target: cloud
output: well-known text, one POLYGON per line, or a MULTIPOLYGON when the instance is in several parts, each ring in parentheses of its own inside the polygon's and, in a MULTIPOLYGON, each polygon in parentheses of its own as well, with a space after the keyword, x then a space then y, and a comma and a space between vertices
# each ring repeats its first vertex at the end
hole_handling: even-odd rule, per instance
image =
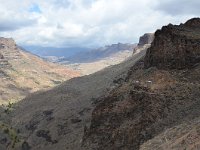
POLYGON ((23 20, 19 19, 21 20, 15 19, 9 19, 1 18, 0 21, 0 32, 4 32, 8 31, 13 32, 11 31, 17 30, 21 28, 22 28, 32 25, 36 24, 37 20, 31 20, 33 19, 27 20, 23 20))
POLYGON ((168 0, 166 1, 167 0, 163 1, 156 6, 156 8, 160 10, 161 11, 163 11, 168 14, 175 15, 195 15, 199 16, 200 15, 200 11, 199 7, 200 5, 200 1, 196 0, 168 0))
POLYGON ((178 24, 185 21, 190 18, 200 14, 198 7, 200 2, 193 0, 188 1, 186 0, 165 0, 161 1, 157 0, 152 1, 146 0, 89 0, 14 0, 16 1, 11 0, 3 1, 5 0, 0 0, 1 5, 0 6, 0 35, 2 36, 15 38, 18 43, 24 45, 31 45, 54 46, 58 47, 67 46, 97 46, 110 44, 120 42, 129 42, 133 43, 138 41, 139 36, 146 32, 153 32, 158 28, 169 23, 173 23, 178 24))

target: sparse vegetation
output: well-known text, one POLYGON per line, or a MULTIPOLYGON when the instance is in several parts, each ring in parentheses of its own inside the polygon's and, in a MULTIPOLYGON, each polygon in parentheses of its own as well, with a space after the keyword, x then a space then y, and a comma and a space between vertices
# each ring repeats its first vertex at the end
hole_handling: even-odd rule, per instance
POLYGON ((6 105, 2 105, 2 111, 0 117, 1 121, 0 122, 0 135, 2 136, 6 136, 4 137, 5 141, 8 141, 5 144, 10 146, 11 148, 15 148, 16 144, 17 144, 21 141, 18 135, 18 133, 19 131, 13 128, 9 123, 8 119, 11 112, 12 112, 14 103, 13 104, 10 100, 9 103, 6 105))

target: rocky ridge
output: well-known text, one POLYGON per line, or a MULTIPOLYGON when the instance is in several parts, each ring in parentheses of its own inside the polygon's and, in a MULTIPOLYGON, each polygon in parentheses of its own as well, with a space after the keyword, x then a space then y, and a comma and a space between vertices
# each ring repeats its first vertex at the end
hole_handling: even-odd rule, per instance
POLYGON ((194 18, 178 26, 171 25, 164 27, 156 32, 154 40, 145 57, 141 59, 130 69, 126 77, 126 79, 106 95, 96 99, 96 106, 92 113, 92 118, 90 127, 85 130, 83 142, 83 148, 90 150, 96 149, 113 150, 118 149, 124 150, 129 149, 140 150, 150 150, 154 149, 161 150, 175 149, 177 150, 181 149, 196 150, 200 149, 199 138, 200 140, 199 124, 198 126, 200 111, 199 112, 200 104, 199 98, 200 80, 200 66, 198 63, 198 58, 194 56, 194 61, 188 59, 195 54, 198 56, 199 51, 197 44, 200 39, 199 28, 200 18, 194 18), (185 52, 187 46, 189 54, 185 52), (176 54, 177 50, 182 57, 176 54), (169 61, 171 57, 174 61, 173 62, 169 61), (192 41, 194 45, 190 45, 192 41))
POLYGON ((144 35, 140 37, 139 41, 138 46, 142 46, 146 44, 151 44, 154 39, 154 33, 145 33, 144 35))
POLYGON ((15 42, 12 38, 5 38, 1 37, 0 40, 0 80, 1 84, 0 91, 0 104, 8 103, 10 101, 14 102, 23 98, 27 95, 33 92, 43 89, 47 89, 54 86, 59 84, 64 81, 73 77, 76 77, 80 75, 78 72, 72 70, 56 64, 46 62, 40 58, 25 51, 20 48, 15 42))
POLYGON ((144 35, 140 36, 139 41, 139 42, 135 48, 133 50, 133 56, 136 52, 137 54, 138 49, 140 51, 142 49, 148 49, 151 45, 152 41, 153 43, 154 37, 154 33, 145 33, 144 35))
POLYGON ((189 68, 200 62, 200 27, 199 18, 195 18, 190 20, 189 20, 184 24, 179 25, 175 25, 169 24, 168 26, 164 26, 161 30, 157 30, 155 34, 155 39, 152 44, 152 47, 148 49, 147 54, 145 60, 145 67, 148 68, 154 66, 159 68, 168 69, 180 69, 189 68))

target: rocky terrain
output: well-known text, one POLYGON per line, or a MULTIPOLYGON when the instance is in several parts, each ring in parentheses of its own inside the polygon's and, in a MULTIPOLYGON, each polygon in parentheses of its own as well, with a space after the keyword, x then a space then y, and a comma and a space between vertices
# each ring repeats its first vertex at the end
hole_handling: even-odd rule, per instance
POLYGON ((4 129, 8 129, 6 133, 0 134, 0 145, 2 150, 6 149, 12 149, 13 144, 14 142, 14 149, 23 149, 44 150, 48 149, 49 150, 61 149, 77 150, 82 149, 82 139, 85 131, 90 125, 91 113, 95 105, 91 103, 97 98, 111 90, 121 82, 120 80, 124 80, 128 70, 132 66, 142 57, 146 54, 146 49, 141 49, 141 51, 138 50, 131 58, 120 64, 108 67, 98 72, 91 75, 76 78, 69 80, 57 87, 45 92, 38 92, 29 96, 22 101, 15 105, 4 109, 2 111, 8 110, 9 114, 3 112, 1 118, 5 122, 4 129))
POLYGON ((160 30, 156 31, 154 40, 151 47, 147 51, 146 57, 139 60, 129 71, 124 81, 122 82, 106 95, 96 99, 94 103, 96 106, 92 113, 92 118, 90 127, 85 129, 83 141, 83 148, 89 150, 89 149, 110 150, 121 149, 126 150, 130 149, 139 150, 166 150, 173 149, 180 150, 184 149, 191 150, 196 150, 200 149, 200 134, 199 130, 200 102, 199 95, 200 97, 200 71, 199 58, 200 48, 199 50, 200 37, 199 28, 200 22, 200 18, 194 18, 181 25, 171 25, 165 26, 160 30))
POLYGON ((111 66, 93 74, 68 80, 59 86, 47 91, 32 94, 14 106, 10 105, 4 108, 0 108, 1 114, 1 119, 5 123, 0 126, 0 149, 9 149, 38 150, 38 149, 45 150, 65 149, 70 150, 127 150, 131 149, 138 150, 167 150, 171 149, 180 150, 184 149, 191 150, 196 150, 200 149, 200 134, 199 130, 200 114, 200 91, 200 68, 198 56, 200 51, 198 49, 200 41, 199 34, 200 18, 193 18, 184 24, 164 26, 161 30, 156 31, 152 45, 144 41, 145 45, 139 45, 135 48, 131 58, 117 65, 111 66), (189 47, 194 46, 194 48, 189 47))
POLYGON ((77 72, 66 68, 60 65, 52 64, 54 63, 49 63, 44 61, 38 57, 31 54, 23 50, 17 45, 13 39, 5 38, 0 38, 0 81, 1 85, 0 90, 0 104, 5 104, 11 102, 17 101, 23 98, 29 94, 42 89, 47 89, 56 85, 71 78, 81 75, 77 72))
POLYGON ((161 30, 156 31, 155 36, 156 37, 153 43, 152 42, 152 47, 148 50, 147 55, 145 61, 145 67, 147 68, 151 66, 155 66, 159 68, 179 69, 183 69, 187 67, 190 68, 195 64, 200 62, 200 50, 199 52, 200 46, 199 42, 200 36, 200 26, 198 20, 196 23, 196 19, 191 19, 184 24, 178 25, 180 26, 169 24, 168 26, 164 26, 161 30))
POLYGON ((151 44, 153 42, 154 38, 154 33, 145 33, 144 35, 140 37, 139 41, 138 46, 142 46, 146 44, 151 44))

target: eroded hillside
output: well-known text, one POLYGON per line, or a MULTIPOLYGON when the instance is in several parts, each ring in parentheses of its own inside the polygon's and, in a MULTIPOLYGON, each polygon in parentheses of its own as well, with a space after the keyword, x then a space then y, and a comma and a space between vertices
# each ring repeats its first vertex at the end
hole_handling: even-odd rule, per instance
POLYGON ((0 90, 0 104, 4 103, 8 103, 8 101, 17 101, 23 98, 27 95, 36 91, 49 88, 59 84, 62 82, 74 77, 81 75, 79 73, 70 69, 51 63, 46 62, 41 59, 40 58, 20 49, 16 44, 14 40, 5 38, 0 38, 0 81, 1 85, 0 90))
MULTIPOLYGON (((107 93, 107 92, 111 90, 123 80, 125 80, 125 77, 129 68, 135 64, 135 62, 145 55, 147 49, 143 48, 132 56, 132 58, 120 64, 110 67, 109 67, 94 74, 77 78, 72 79, 53 89, 49 91, 36 93, 28 97, 16 105, 11 113, 11 119, 10 123, 14 129, 19 131, 18 135, 21 139, 22 143, 18 143, 19 147, 23 146, 23 141, 25 141, 26 146, 30 147, 34 150, 43 149, 53 150, 58 149, 62 150, 63 149, 75 150, 84 149, 80 146, 83 144, 82 138, 84 133, 84 130, 90 126, 91 113, 95 105, 92 104, 96 98, 107 93)), ((3 146, 9 143, 4 142, 3 146)))

